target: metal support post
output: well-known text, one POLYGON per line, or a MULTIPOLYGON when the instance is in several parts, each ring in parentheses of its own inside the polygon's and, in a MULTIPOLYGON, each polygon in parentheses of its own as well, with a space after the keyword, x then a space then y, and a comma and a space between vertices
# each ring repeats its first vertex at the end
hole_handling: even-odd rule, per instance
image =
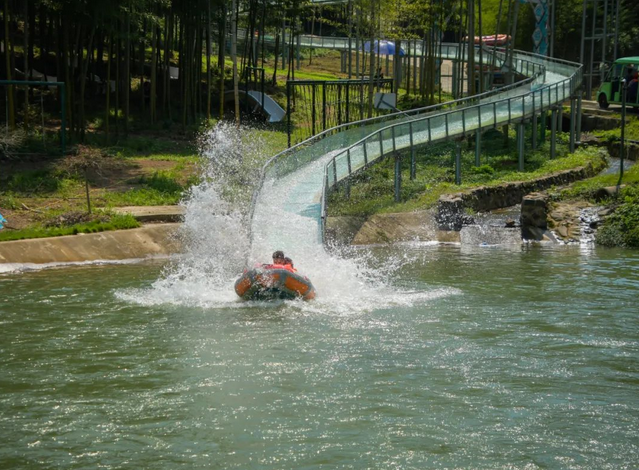
POLYGON ((66 152, 66 86, 64 82, 60 86, 61 111, 61 143, 62 155, 64 156, 66 152))
POLYGON ((458 98, 457 88, 457 63, 453 59, 452 64, 452 79, 451 86, 453 98, 456 99, 458 98))
POLYGON ((532 121, 531 146, 533 150, 537 150, 537 143, 539 130, 537 114, 533 114, 532 121))
POLYGON ((301 69, 301 37, 299 33, 299 31, 297 35, 296 46, 296 69, 299 70, 301 69))
POLYGON ((540 135, 540 140, 543 144, 545 141, 547 122, 548 117, 547 112, 544 111, 541 115, 542 125, 541 124, 540 135))
POLYGON ((287 127, 288 143, 288 147, 291 148, 291 90, 292 86, 291 82, 287 81, 286 91, 287 99, 287 127))
POLYGON ((399 152, 395 152, 395 180, 394 184, 395 196, 395 202, 400 202, 401 198, 401 156, 399 152))
POLYGON ((519 171, 523 172, 525 167, 524 166, 524 156, 525 148, 524 143, 525 127, 525 123, 522 121, 517 124, 517 137, 518 159, 518 167, 519 171))
POLYGON ((557 133, 559 134, 563 132, 563 105, 560 105, 558 109, 557 110, 557 133))
POLYGON ((416 175, 416 160, 414 144, 413 139, 413 131, 412 122, 409 122, 409 127, 410 149, 411 154, 410 173, 410 179, 415 181, 416 175))
POLYGON ((478 130, 475 135, 475 166, 480 166, 481 143, 481 134, 478 130))
POLYGON ((455 152, 454 156, 455 166, 455 184, 460 185, 461 183, 461 161, 462 147, 461 143, 458 139, 455 143, 455 152))
POLYGON ((619 176, 618 181, 616 187, 616 193, 619 194, 624 173, 625 144, 626 111, 627 89, 628 84, 624 78, 621 84, 622 101, 621 124, 620 147, 620 159, 619 176))
POLYGON ((581 137, 582 115, 582 94, 583 93, 579 92, 577 102, 577 116, 576 139, 577 143, 581 143, 581 137))
POLYGON ((551 112, 551 126, 550 149, 550 159, 554 159, 556 155, 556 150, 557 128, 557 117, 558 113, 556 108, 553 108, 551 112))
POLYGON ((575 141, 576 119, 576 99, 573 97, 571 97, 570 102, 570 113, 569 148, 570 153, 574 153, 575 149, 575 141))

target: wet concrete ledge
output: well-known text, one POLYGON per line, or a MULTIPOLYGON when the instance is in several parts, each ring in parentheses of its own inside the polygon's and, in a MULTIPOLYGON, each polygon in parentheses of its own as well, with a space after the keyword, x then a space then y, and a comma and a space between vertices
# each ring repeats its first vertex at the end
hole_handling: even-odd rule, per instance
POLYGON ((82 234, 59 237, 0 242, 0 263, 31 263, 35 264, 58 263, 104 260, 121 260, 174 254, 181 252, 182 246, 177 236, 178 229, 182 225, 178 223, 149 224, 137 229, 104 232, 92 234, 82 234))

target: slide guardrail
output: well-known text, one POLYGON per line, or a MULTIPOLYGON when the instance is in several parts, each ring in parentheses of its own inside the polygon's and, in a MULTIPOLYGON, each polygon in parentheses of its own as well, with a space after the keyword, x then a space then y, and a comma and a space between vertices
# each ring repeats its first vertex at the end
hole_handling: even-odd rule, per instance
POLYGON ((384 157, 409 148, 412 152, 417 147, 432 143, 455 139, 487 129, 520 122, 537 114, 547 111, 572 96, 582 83, 583 77, 583 65, 555 59, 544 58, 530 54, 538 65, 546 65, 550 60, 560 68, 565 68, 572 72, 564 79, 551 84, 541 86, 519 96, 510 96, 486 102, 471 104, 461 109, 452 109, 402 122, 390 124, 380 129, 374 130, 365 137, 341 150, 325 165, 321 205, 322 233, 326 216, 326 199, 329 190, 340 182, 384 157))

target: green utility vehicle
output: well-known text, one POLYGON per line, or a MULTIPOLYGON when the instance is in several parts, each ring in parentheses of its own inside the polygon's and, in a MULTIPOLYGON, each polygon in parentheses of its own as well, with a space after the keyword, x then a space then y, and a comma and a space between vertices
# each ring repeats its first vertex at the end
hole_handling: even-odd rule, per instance
POLYGON ((605 109, 612 103, 617 104, 622 104, 622 80, 626 80, 627 89, 626 100, 626 104, 630 106, 639 106, 637 87, 639 86, 635 79, 636 74, 639 70, 639 55, 632 57, 627 57, 616 60, 608 71, 604 81, 599 88, 597 92, 597 98, 600 108, 605 109))

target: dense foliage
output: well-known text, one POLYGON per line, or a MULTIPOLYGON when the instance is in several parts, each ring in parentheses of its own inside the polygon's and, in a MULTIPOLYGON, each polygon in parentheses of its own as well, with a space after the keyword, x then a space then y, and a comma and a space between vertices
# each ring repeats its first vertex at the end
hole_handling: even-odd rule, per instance
MULTIPOLYGON (((67 118, 73 136, 83 141, 89 115, 104 106, 102 127, 106 134, 123 132, 126 136, 135 114, 149 123, 178 121, 185 125, 198 122, 201 116, 224 115, 224 95, 231 85, 226 82, 230 72, 225 65, 229 32, 235 32, 237 37, 240 75, 247 65, 264 66, 265 57, 282 55, 284 32, 289 46, 293 46, 295 35, 299 33, 359 37, 365 40, 378 37, 421 40, 427 47, 427 77, 420 89, 421 94, 432 98, 434 91, 435 48, 439 39, 458 40, 470 34, 481 35, 517 32, 515 46, 532 51, 532 35, 535 25, 533 8, 512 0, 358 0, 319 7, 304 0, 4 0, 1 38, 6 52, 0 64, 1 78, 64 81, 67 85, 67 118), (265 34, 275 38, 274 44, 265 45, 265 34)), ((576 60, 581 36, 582 0, 563 0, 556 4, 555 56, 576 60)), ((634 0, 621 0, 619 56, 639 51, 638 13, 634 0)), ((7 95, 6 109, 10 127, 29 120, 29 96, 15 90, 7 95)), ((275 60, 273 78, 278 74, 275 60)))
POLYGON ((596 241, 600 244, 606 246, 615 246, 639 248, 639 185, 633 185, 625 188, 621 191, 620 203, 613 214, 607 218, 604 224, 598 231, 596 241))

